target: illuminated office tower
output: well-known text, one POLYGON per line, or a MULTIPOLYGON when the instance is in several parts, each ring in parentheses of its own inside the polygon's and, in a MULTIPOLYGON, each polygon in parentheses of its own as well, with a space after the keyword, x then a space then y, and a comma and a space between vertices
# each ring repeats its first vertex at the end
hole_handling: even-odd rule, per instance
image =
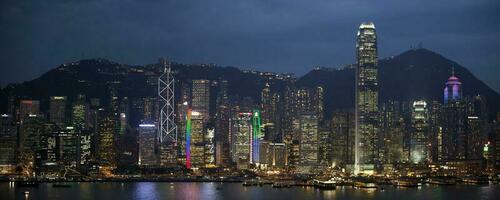
POLYGON ((478 159, 482 157, 484 142, 487 138, 485 137, 488 133, 486 100, 484 96, 477 95, 472 97, 468 98, 467 103, 467 125, 466 123, 467 131, 467 153, 466 155, 467 159, 478 159))
POLYGON ((64 127, 66 128, 61 128, 57 134, 58 142, 58 147, 59 151, 58 153, 61 163, 62 164, 67 167, 75 168, 77 164, 78 158, 78 151, 78 142, 79 142, 77 133, 75 132, 75 128, 73 127, 64 127))
POLYGON ((39 115, 40 113, 40 102, 37 100, 22 100, 20 101, 19 114, 19 118, 21 123, 23 123, 24 119, 29 116, 32 115, 39 115))
POLYGON ((449 77, 445 85, 444 92, 444 101, 442 123, 443 127, 442 136, 442 148, 441 157, 444 161, 460 159, 467 159, 467 140, 466 125, 467 121, 466 104, 462 98, 462 94, 461 90, 462 84, 457 76, 456 78, 453 69, 451 78, 449 77))
POLYGON ((286 147, 285 143, 269 143, 269 157, 268 166, 275 168, 284 168, 286 165, 287 158, 286 147))
POLYGON ((41 158, 40 151, 40 136, 43 131, 43 125, 44 121, 42 117, 34 114, 29 114, 25 118, 20 126, 19 139, 19 149, 20 153, 19 157, 23 175, 27 175, 30 176, 34 175, 35 168, 39 165, 39 162, 41 158))
POLYGON ((189 169, 191 168, 191 138, 192 120, 191 122, 192 114, 192 110, 190 109, 188 109, 186 113, 186 119, 185 138, 185 148, 186 164, 186 168, 189 169))
POLYGON ((230 163, 230 150, 229 146, 230 136, 230 128, 229 124, 230 114, 230 105, 228 93, 228 84, 227 80, 219 80, 220 88, 217 98, 217 109, 215 129, 216 134, 215 139, 216 137, 216 164, 219 166, 228 166, 230 163))
POLYGON ((119 109, 119 126, 120 124, 119 131, 119 135, 123 135, 125 134, 129 124, 130 116, 130 101, 128 97, 124 97, 122 98, 121 99, 119 109))
POLYGON ((323 87, 319 86, 318 86, 316 87, 315 87, 312 93, 311 100, 312 108, 312 112, 313 112, 317 115, 319 123, 320 122, 322 122, 324 117, 324 91, 323 87))
POLYGON ((267 168, 270 162, 269 162, 271 158, 269 146, 269 141, 263 140, 259 142, 259 166, 263 169, 267 168))
POLYGON ((159 112, 159 119, 158 136, 160 144, 160 164, 164 166, 167 165, 174 165, 177 160, 177 127, 175 123, 175 91, 174 93, 175 85, 175 79, 174 79, 170 64, 163 59, 159 60, 164 73, 158 78, 158 82, 159 112))
POLYGON ((457 76, 455 76, 455 72, 453 66, 452 68, 452 76, 449 77, 445 85, 444 92, 444 103, 445 105, 451 102, 455 102, 463 100, 462 99, 462 84, 457 76))
POLYGON ((333 133, 330 129, 326 128, 320 128, 318 131, 318 163, 322 166, 331 166, 332 162, 332 157, 333 149, 332 151, 333 139, 333 133))
POLYGON ((79 164, 82 165, 88 165, 91 159, 92 153, 92 142, 93 132, 89 130, 83 130, 83 131, 79 133, 79 145, 78 149, 79 157, 79 164))
POLYGON ((17 147, 17 129, 14 123, 14 120, 12 116, 7 114, 2 114, 0 117, 0 174, 10 173, 14 172, 15 167, 16 163, 15 154, 15 150, 17 147))
POLYGON ((199 79, 197 80, 192 80, 192 88, 191 93, 192 91, 191 105, 192 109, 198 112, 203 116, 204 122, 208 122, 210 118, 209 114, 210 102, 210 81, 208 80, 199 79))
POLYGON ((41 158, 42 172, 49 172, 50 166, 56 166, 60 158, 60 154, 59 156, 60 150, 57 145, 59 144, 58 137, 61 128, 55 124, 47 123, 42 126, 44 127, 40 136, 40 140, 41 158))
POLYGON ((154 124, 140 124, 138 130, 139 128, 139 148, 138 165, 143 166, 152 166, 157 165, 157 157, 155 153, 156 136, 156 132, 157 130, 154 124))
POLYGON ((281 141, 281 138, 278 132, 278 127, 280 124, 278 120, 278 112, 279 94, 275 92, 271 92, 270 86, 267 82, 261 92, 261 99, 260 112, 262 129, 264 130, 264 139, 273 142, 281 141))
POLYGON ((252 130, 251 145, 252 143, 251 150, 251 157, 250 159, 252 163, 257 164, 259 163, 260 149, 260 142, 263 138, 261 123, 260 110, 258 109, 254 109, 252 115, 252 130))
POLYGON ((295 93, 295 101, 296 111, 298 115, 302 114, 303 113, 310 113, 314 112, 314 110, 312 102, 312 98, 311 98, 313 94, 312 93, 309 89, 305 88, 299 88, 301 89, 297 89, 295 93))
POLYGON ((205 148, 204 141, 204 116, 199 111, 192 110, 191 115, 190 138, 190 143, 185 145, 187 150, 189 146, 189 151, 190 163, 192 168, 199 168, 204 167, 204 152, 205 148))
POLYGON ((52 96, 50 97, 49 106, 49 122, 54 123, 60 127, 64 127, 66 123, 66 110, 67 98, 64 96, 52 96))
POLYGON ((371 21, 367 23, 362 23, 357 34, 357 45, 356 43, 357 55, 356 82, 356 89, 355 93, 356 99, 355 109, 356 127, 355 169, 357 172, 364 171, 365 168, 370 169, 378 162, 378 151, 377 147, 378 141, 378 132, 377 128, 378 120, 378 83, 377 76, 378 72, 377 65, 377 39, 374 25, 371 21))
POLYGON ((270 86, 267 82, 261 92, 261 108, 262 122, 263 124, 270 123, 274 123, 274 117, 275 111, 273 108, 273 101, 272 97, 273 97, 271 93, 270 86))
POLYGON ((430 137, 429 135, 430 141, 430 157, 432 162, 437 162, 442 159, 440 157, 442 150, 442 111, 442 104, 438 101, 433 101, 430 106, 429 111, 429 123, 430 137))
POLYGON ((213 128, 209 128, 206 131, 205 135, 204 133, 204 161, 205 167, 215 167, 215 142, 214 138, 215 134, 215 129, 213 128))
POLYGON ((251 121, 252 113, 239 113, 237 117, 233 119, 233 125, 232 148, 232 159, 236 164, 238 169, 244 169, 248 168, 248 165, 251 161, 250 157, 251 153, 251 149, 252 127, 251 121))
POLYGON ((428 160, 429 156, 429 142, 428 138, 429 134, 428 111, 427 103, 423 100, 413 101, 412 120, 412 128, 410 140, 410 160, 414 163, 422 163, 428 160))
POLYGON ((355 144, 354 141, 355 137, 354 126, 354 116, 352 112, 344 112, 338 111, 333 113, 331 123, 332 141, 331 146, 330 156, 329 157, 331 162, 337 165, 343 165, 354 164, 354 148, 355 144))
POLYGON ((311 113, 312 114, 301 114, 300 117, 300 166, 303 170, 312 170, 318 163, 318 120, 316 115, 311 113))
POLYGON ((78 97, 72 107, 72 123, 71 123, 73 127, 78 130, 82 130, 86 129, 86 123, 87 109, 87 105, 85 101, 85 95, 78 95, 78 97))
POLYGON ((291 143, 293 139, 294 140, 297 140, 294 137, 292 123, 293 125, 293 120, 296 116, 296 106, 295 106, 297 102, 295 100, 295 89, 289 86, 286 86, 284 92, 282 105, 282 109, 280 109, 280 113, 283 115, 278 118, 280 120, 280 124, 279 131, 281 134, 284 142, 291 143))
POLYGON ((384 103, 380 109, 381 120, 381 124, 380 129, 383 134, 383 144, 380 150, 384 152, 384 155, 381 161, 384 164, 395 164, 400 162, 409 160, 409 155, 403 153, 404 141, 404 136, 407 129, 406 126, 405 120, 403 116, 400 102, 390 100, 384 103))
POLYGON ((97 133, 98 131, 98 136, 97 140, 98 142, 97 147, 98 159, 100 163, 100 166, 111 168, 116 167, 116 151, 114 143, 115 141, 115 131, 116 123, 114 115, 101 109, 99 112, 99 119, 97 133))
POLYGON ((187 163, 186 156, 187 150, 186 145, 187 137, 186 139, 187 133, 187 116, 189 109, 189 102, 191 92, 190 91, 190 87, 188 83, 181 82, 180 87, 180 98, 177 104, 176 120, 177 122, 177 130, 179 134, 177 134, 177 163, 187 163))

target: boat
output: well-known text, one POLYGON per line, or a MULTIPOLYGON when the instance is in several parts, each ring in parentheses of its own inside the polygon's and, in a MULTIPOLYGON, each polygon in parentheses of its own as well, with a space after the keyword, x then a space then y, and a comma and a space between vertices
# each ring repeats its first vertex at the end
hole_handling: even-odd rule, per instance
POLYGON ((55 183, 51 185, 53 186, 51 187, 58 188, 68 188, 73 186, 71 184, 59 183, 55 183))
POLYGON ((255 186, 259 185, 259 182, 256 180, 248 180, 244 182, 243 181, 243 186, 255 186))
POLYGON ((433 178, 429 178, 428 181, 429 184, 442 185, 456 185, 456 179, 453 177, 431 177, 433 178))
POLYGON ((336 181, 331 180, 323 181, 318 180, 314 180, 313 182, 313 186, 316 188, 325 190, 329 190, 336 189, 336 181))
POLYGON ((365 182, 357 181, 354 183, 354 187, 358 188, 369 189, 376 189, 377 187, 377 185, 373 182, 365 182))
POLYGON ((39 183, 38 182, 28 181, 24 181, 22 182, 17 182, 16 185, 18 187, 38 187, 39 185, 39 183))
POLYGON ((286 187, 288 188, 292 186, 292 184, 288 182, 274 182, 272 185, 273 188, 282 188, 286 187))
POLYGON ((480 185, 484 185, 489 184, 489 180, 488 177, 484 176, 472 176, 470 177, 466 177, 462 179, 462 182, 465 184, 480 185))
POLYGON ((418 181, 410 179, 398 179, 393 181, 393 185, 397 187, 418 187, 418 181))

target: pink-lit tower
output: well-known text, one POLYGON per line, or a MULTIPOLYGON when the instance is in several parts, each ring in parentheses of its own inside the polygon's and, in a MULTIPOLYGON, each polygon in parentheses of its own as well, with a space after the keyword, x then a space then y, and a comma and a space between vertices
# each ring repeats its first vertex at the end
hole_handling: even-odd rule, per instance
POLYGON ((461 100, 462 96, 462 84, 459 79, 459 78, 455 76, 455 72, 453 67, 452 69, 452 76, 449 77, 445 85, 444 92, 444 103, 445 105, 449 103, 450 102, 457 101, 461 100))

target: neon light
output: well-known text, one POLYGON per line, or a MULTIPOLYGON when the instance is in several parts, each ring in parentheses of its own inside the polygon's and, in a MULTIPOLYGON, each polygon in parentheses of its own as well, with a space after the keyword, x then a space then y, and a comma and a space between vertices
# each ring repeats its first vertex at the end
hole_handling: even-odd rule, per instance
POLYGON ((253 138, 252 141, 252 162, 255 163, 259 163, 260 144, 261 134, 261 126, 260 111, 259 109, 255 109, 253 110, 252 127, 253 138))
POLYGON ((190 154, 190 150, 191 132, 191 120, 192 110, 190 109, 188 109, 186 117, 186 154, 186 168, 189 169, 191 168, 190 154))
POLYGON ((153 124, 140 124, 139 127, 155 127, 155 125, 153 124))

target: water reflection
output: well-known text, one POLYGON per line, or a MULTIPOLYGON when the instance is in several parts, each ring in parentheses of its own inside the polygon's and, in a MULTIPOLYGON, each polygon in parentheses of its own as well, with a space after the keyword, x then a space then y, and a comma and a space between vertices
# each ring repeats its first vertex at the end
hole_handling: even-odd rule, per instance
POLYGON ((500 185, 480 186, 461 186, 461 185, 445 187, 435 186, 423 186, 419 189, 415 188, 397 188, 390 186, 384 186, 384 190, 360 189, 345 186, 340 186, 333 190, 322 190, 309 187, 273 188, 269 185, 250 187, 243 187, 241 183, 177 183, 155 182, 121 183, 73 183, 71 188, 52 188, 51 183, 45 184, 45 183, 36 188, 23 188, 16 185, 12 186, 12 183, 5 182, 0 184, 0 199, 38 199, 42 200, 51 199, 57 200, 62 199, 78 200, 99 199, 110 199, 120 200, 137 199, 141 200, 158 199, 235 199, 239 200, 254 199, 284 200, 299 199, 350 199, 354 200, 367 199, 402 199, 406 200, 429 199, 451 199, 458 200, 481 199, 500 199, 500 185), (26 195, 25 191, 30 191, 26 195))
POLYGON ((135 199, 159 199, 157 185, 159 184, 152 182, 137 182, 139 183, 135 183, 134 198, 135 199))

